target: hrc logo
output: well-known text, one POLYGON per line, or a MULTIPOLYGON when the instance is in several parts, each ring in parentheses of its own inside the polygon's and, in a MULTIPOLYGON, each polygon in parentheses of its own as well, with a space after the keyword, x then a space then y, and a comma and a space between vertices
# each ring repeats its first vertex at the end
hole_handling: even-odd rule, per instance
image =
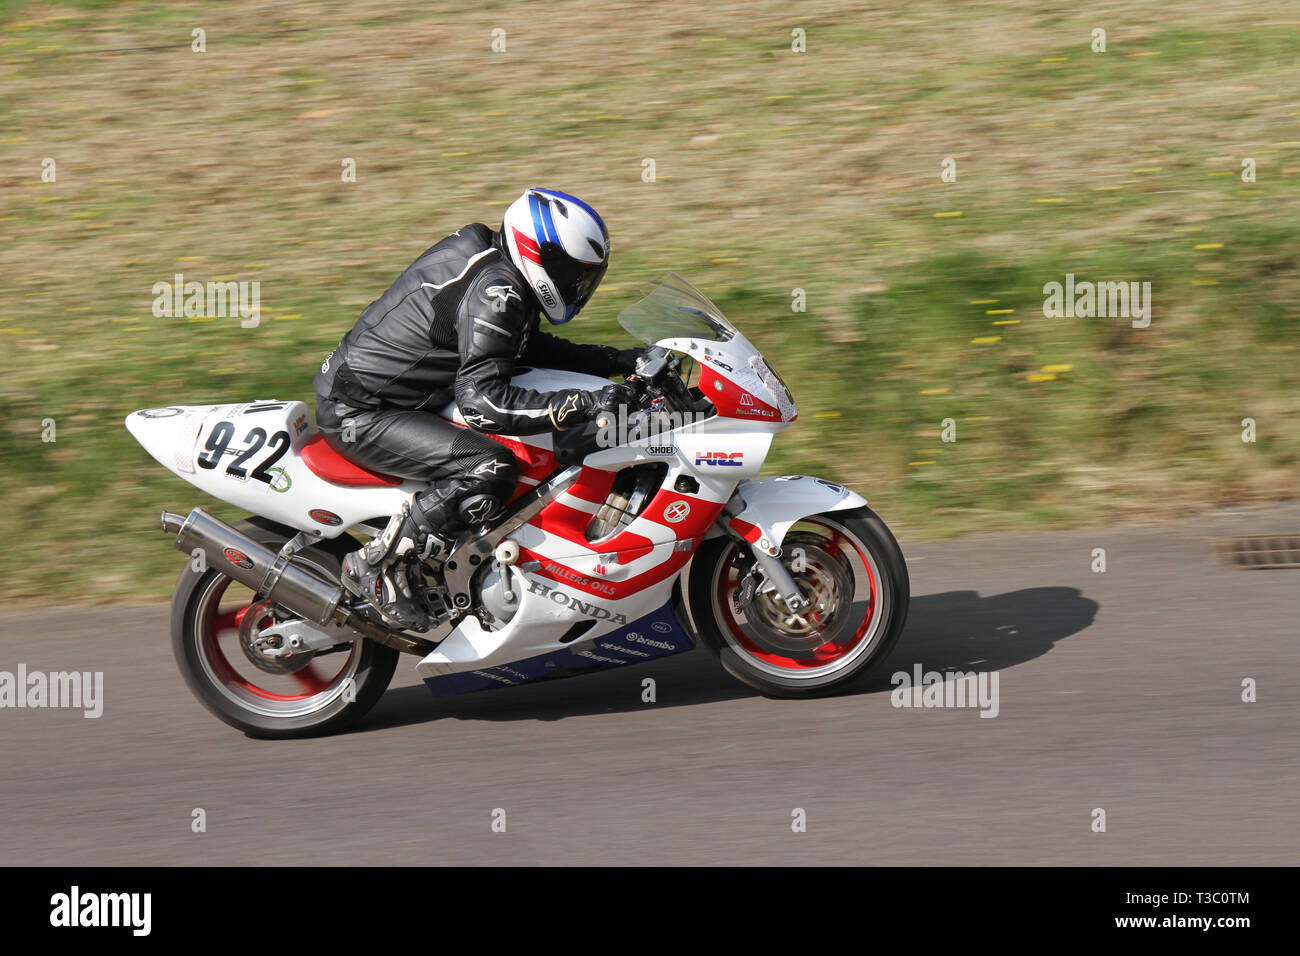
POLYGON ((695 465, 726 466, 743 466, 743 452, 728 453, 724 452, 702 452, 696 454, 695 465))

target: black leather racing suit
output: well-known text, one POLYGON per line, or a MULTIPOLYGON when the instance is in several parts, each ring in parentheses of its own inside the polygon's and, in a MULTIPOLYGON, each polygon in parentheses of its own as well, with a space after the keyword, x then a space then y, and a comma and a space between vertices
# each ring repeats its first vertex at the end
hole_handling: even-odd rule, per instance
POLYGON ((448 536, 492 517, 515 490, 516 472, 513 453, 479 432, 526 435, 578 425, 582 416, 579 390, 543 393, 510 385, 516 363, 609 376, 630 369, 635 354, 603 346, 579 345, 539 331, 540 310, 530 286, 502 249, 500 235, 479 222, 461 228, 426 251, 369 307, 325 361, 315 379, 317 421, 327 441, 348 458, 379 472, 431 482, 430 487, 416 496, 415 507, 430 527, 448 536), (435 411, 454 398, 470 428, 461 428, 441 418, 435 411))

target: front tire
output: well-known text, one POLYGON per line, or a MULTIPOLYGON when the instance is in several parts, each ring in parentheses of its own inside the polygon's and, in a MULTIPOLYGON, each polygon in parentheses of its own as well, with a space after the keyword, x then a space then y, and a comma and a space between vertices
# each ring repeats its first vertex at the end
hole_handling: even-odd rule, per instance
POLYGON ((910 589, 905 561, 896 540, 878 516, 865 507, 811 516, 794 523, 782 543, 782 560, 811 608, 801 615, 791 615, 774 595, 759 594, 741 608, 741 574, 749 557, 746 548, 730 538, 715 538, 705 543, 693 560, 688 580, 689 612, 696 631, 730 674, 771 697, 818 697, 839 691, 888 655, 900 637, 907 617, 910 589))
MULTIPOLYGON (((257 602, 252 591, 213 568, 197 571, 188 563, 177 583, 172 602, 172 646, 182 676, 199 701, 218 718, 254 738, 293 738, 337 732, 359 719, 379 700, 391 679, 399 657, 396 650, 362 638, 279 669, 249 651, 238 630, 249 612, 280 620, 293 616, 286 609, 257 602)), ((346 537, 314 543, 294 556, 293 562, 337 583, 343 556, 353 549, 352 539, 346 537)), ((295 532, 262 518, 249 518, 233 526, 267 548, 278 550, 295 532)))

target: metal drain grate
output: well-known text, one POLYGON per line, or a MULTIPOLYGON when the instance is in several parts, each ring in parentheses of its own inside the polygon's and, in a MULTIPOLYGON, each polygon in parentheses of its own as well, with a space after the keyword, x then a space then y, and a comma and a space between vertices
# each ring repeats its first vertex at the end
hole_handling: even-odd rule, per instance
POLYGON ((1220 550, 1228 563, 1247 569, 1267 569, 1300 568, 1300 534, 1282 534, 1278 535, 1257 535, 1239 536, 1221 541, 1220 550))

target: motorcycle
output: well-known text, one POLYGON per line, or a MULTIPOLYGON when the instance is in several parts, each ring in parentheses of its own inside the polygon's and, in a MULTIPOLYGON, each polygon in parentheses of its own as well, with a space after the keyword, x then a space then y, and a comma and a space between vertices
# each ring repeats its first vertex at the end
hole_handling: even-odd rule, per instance
MULTIPOLYGON (((434 695, 457 694, 577 675, 681 653, 702 642, 734 677, 770 696, 805 697, 837 692, 886 657, 903 630, 909 599, 908 570, 896 540, 859 494, 827 480, 803 476, 757 477, 775 435, 798 419, 788 388, 754 346, 693 285, 668 272, 647 295, 618 316, 623 329, 649 346, 628 379, 637 405, 557 435, 487 436, 510 448, 518 462, 518 486, 500 518, 463 534, 441 561, 417 560, 410 570, 437 624, 426 634, 392 629, 340 586, 341 559, 381 530, 423 484, 360 467, 325 442, 303 402, 270 400, 211 406, 176 405, 132 412, 125 426, 150 455, 180 478, 252 515, 231 525, 197 507, 185 515, 163 511, 162 527, 189 556, 172 598, 172 642, 179 668, 193 693, 215 716, 253 737, 296 737, 337 731, 362 717, 384 694, 402 652, 419 656, 416 670, 434 695)), ((581 373, 525 368, 515 383, 540 391, 603 387, 609 381, 581 373)), ((453 402, 439 414, 468 428, 453 402)))

